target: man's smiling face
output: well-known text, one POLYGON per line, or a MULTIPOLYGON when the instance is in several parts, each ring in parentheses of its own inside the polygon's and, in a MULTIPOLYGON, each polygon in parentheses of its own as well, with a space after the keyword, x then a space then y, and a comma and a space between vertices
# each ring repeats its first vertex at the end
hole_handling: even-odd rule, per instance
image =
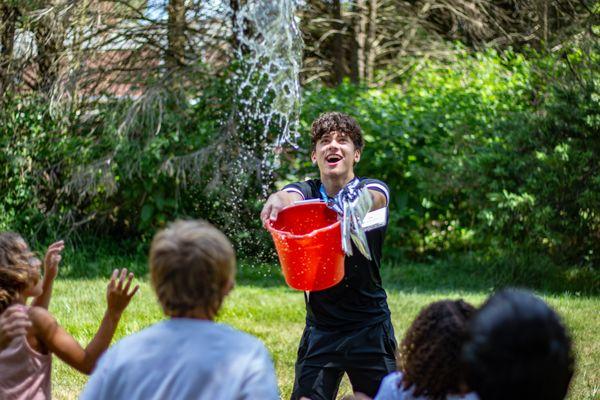
POLYGON ((322 175, 331 176, 340 176, 353 175, 353 165, 360 160, 360 151, 355 146, 351 138, 345 133, 338 131, 333 131, 323 135, 316 143, 316 145, 311 155, 312 163, 316 162, 322 175))

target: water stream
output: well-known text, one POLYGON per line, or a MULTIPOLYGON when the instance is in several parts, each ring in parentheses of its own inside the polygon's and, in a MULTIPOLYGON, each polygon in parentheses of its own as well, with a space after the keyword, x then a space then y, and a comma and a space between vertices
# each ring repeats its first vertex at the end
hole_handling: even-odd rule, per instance
POLYGON ((277 149, 286 144, 294 146, 298 135, 298 123, 301 100, 299 77, 301 67, 303 43, 295 12, 299 4, 298 0, 279 0, 275 1, 249 0, 239 7, 235 15, 234 26, 238 43, 237 53, 238 59, 243 60, 242 66, 236 75, 238 83, 237 92, 240 99, 239 120, 242 127, 248 120, 258 120, 263 124, 262 140, 269 138, 269 131, 274 128, 281 129, 270 145, 271 149, 277 149), (266 110, 262 107, 266 102, 269 106, 266 110))

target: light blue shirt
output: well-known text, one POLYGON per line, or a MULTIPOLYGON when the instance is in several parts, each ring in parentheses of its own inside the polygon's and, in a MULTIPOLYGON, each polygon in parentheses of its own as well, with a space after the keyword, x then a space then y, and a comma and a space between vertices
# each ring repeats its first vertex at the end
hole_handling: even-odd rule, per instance
POLYGON ((107 351, 101 358, 80 398, 85 400, 92 399, 207 399, 214 400, 247 399, 279 399, 276 377, 269 353, 258 339, 225 325, 207 321, 191 319, 171 319, 156 324, 140 332, 124 338, 107 351))
MULTIPOLYGON (((402 384, 402 372, 395 372, 388 375, 384 378, 376 395, 374 400, 428 400, 428 398, 423 396, 414 396, 412 386, 407 389, 404 388, 402 384)), ((474 393, 470 393, 462 396, 458 395, 448 395, 445 400, 478 400, 478 396, 474 393)))

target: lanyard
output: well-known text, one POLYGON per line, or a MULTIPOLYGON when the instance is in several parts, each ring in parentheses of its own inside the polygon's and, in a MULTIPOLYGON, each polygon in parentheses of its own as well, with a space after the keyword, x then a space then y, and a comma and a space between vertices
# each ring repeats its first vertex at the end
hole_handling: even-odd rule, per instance
POLYGON ((328 201, 329 203, 330 199, 326 192, 326 191, 323 184, 321 182, 320 188, 320 192, 322 200, 327 203, 328 201))
MULTIPOLYGON (((326 203, 334 199, 336 197, 330 197, 327 193, 324 187, 323 183, 321 183, 320 186, 319 190, 322 200, 326 202, 326 203)), ((350 187, 356 185, 359 181, 358 177, 355 176, 352 180, 347 183, 344 187, 350 187)))

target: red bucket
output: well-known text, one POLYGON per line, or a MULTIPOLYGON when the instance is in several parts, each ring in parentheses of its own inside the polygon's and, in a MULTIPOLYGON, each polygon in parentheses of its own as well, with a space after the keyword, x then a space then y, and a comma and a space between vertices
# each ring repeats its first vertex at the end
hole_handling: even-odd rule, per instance
POLYGON ((333 286, 340 282, 344 275, 344 255, 341 245, 341 231, 337 213, 326 206, 324 202, 315 202, 311 203, 303 203, 287 207, 280 211, 276 220, 269 223, 267 227, 273 238, 286 282, 291 287, 299 290, 314 291, 322 290, 333 286))

